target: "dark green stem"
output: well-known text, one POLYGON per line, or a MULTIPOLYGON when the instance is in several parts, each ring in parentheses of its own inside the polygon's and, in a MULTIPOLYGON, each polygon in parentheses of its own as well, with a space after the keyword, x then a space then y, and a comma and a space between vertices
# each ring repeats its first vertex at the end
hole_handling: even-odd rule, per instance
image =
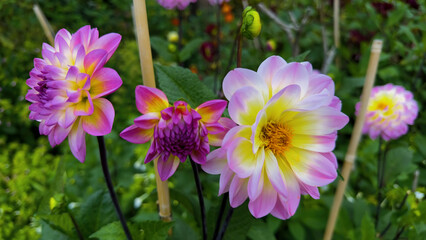
POLYGON ((126 221, 121 211, 117 197, 115 193, 108 168, 105 143, 103 136, 97 136, 99 148, 101 163, 103 172, 107 186, 114 206, 123 229, 128 240, 132 240, 132 238, 129 230, 127 226, 126 221))
POLYGON ((76 221, 74 217, 70 211, 68 210, 67 212, 74 226, 78 236, 80 240, 84 240, 84 238, 76 221))
POLYGON ((221 206, 220 204, 220 208, 217 219, 214 233, 213 238, 214 239, 216 239, 217 238, 220 227, 222 220, 225 208, 226 208, 226 202, 227 204, 229 194, 227 193, 225 193, 222 199, 221 206))
POLYGON ((380 212, 380 208, 382 196, 382 185, 381 180, 382 182, 382 176, 381 176, 383 171, 382 170, 382 139, 380 135, 379 138, 379 144, 377 160, 377 182, 378 190, 377 203, 375 220, 375 224, 376 230, 378 227, 380 212))
POLYGON ((200 179, 199 180, 198 168, 197 164, 190 158, 191 165, 193 170, 194 178, 196 185, 199 202, 201 215, 202 227, 203 236, 203 240, 207 240, 207 229, 206 218, 204 200, 202 194, 202 189, 200 179))
POLYGON ((222 240, 224 236, 226 230, 228 226, 234 210, 231 206, 228 211, 227 216, 226 216, 224 224, 223 224, 221 229, 216 239, 217 240, 222 240))

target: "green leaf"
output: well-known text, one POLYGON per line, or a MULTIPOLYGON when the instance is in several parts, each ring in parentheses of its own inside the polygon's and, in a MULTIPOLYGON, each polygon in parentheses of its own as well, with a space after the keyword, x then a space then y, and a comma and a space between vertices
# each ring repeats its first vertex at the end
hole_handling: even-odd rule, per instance
POLYGON ((192 40, 186 44, 180 52, 179 54, 179 58, 180 62, 183 62, 189 59, 195 51, 196 52, 199 48, 203 41, 203 39, 198 38, 193 40, 192 40))
POLYGON ((42 219, 52 227, 70 236, 74 234, 73 232, 74 230, 74 226, 71 219, 69 214, 67 213, 61 213, 63 214, 52 215, 40 216, 41 218, 42 219))
POLYGON ((78 216, 77 221, 83 233, 83 235, 88 236, 93 233, 99 230, 99 229, 107 224, 112 222, 117 219, 117 215, 113 206, 113 203, 108 192, 100 190, 91 195, 81 206, 80 211, 79 218, 78 216))
POLYGON ((158 65, 154 65, 156 74, 156 78, 158 82, 158 87, 165 92, 170 102, 174 102, 179 99, 184 98, 194 108, 204 102, 215 98, 216 97, 212 91, 212 90, 207 88, 204 84, 199 81, 198 77, 189 70, 184 68, 178 67, 174 67, 158 65))
POLYGON ((361 239, 364 240, 370 240, 375 239, 375 227, 373 222, 368 212, 366 212, 362 220, 361 227, 361 239))
POLYGON ((407 148, 403 147, 398 147, 392 149, 387 152, 386 157, 386 166, 384 179, 387 184, 391 184, 396 178, 401 177, 412 172, 416 167, 412 162, 413 153, 407 148))
POLYGON ((290 57, 288 60, 288 62, 301 62, 305 61, 305 58, 309 55, 310 51, 309 49, 308 51, 306 51, 302 53, 297 56, 293 57, 290 57))
POLYGON ((55 227, 46 222, 42 220, 41 221, 41 228, 42 228, 40 240, 49 240, 56 239, 67 240, 71 239, 71 238, 61 231, 56 229, 55 227))
POLYGON ((253 240, 275 240, 276 238, 274 236, 273 232, 271 231, 266 223, 260 220, 257 220, 255 224, 251 227, 248 233, 248 237, 253 240))
POLYGON ((227 229, 225 233, 224 239, 227 240, 231 240, 246 239, 246 236, 255 220, 248 210, 247 204, 245 204, 235 209, 227 229))
POLYGON ((191 226, 181 219, 179 218, 174 218, 175 223, 174 226, 173 230, 173 234, 171 237, 172 240, 179 240, 183 239, 188 240, 197 240, 201 239, 201 234, 197 234, 191 226))
POLYGON ((151 240, 163 240, 167 238, 168 237, 168 233, 170 229, 173 225, 175 223, 171 222, 153 221, 147 221, 141 223, 141 228, 143 229, 145 238, 151 240))
MULTIPOLYGON (((96 232, 91 235, 90 234, 90 238, 96 238, 100 240, 115 240, 126 239, 126 236, 120 222, 116 221, 106 225, 96 232)), ((142 240, 144 239, 144 232, 143 230, 139 230, 136 226, 128 222, 127 224, 128 226, 133 239, 142 240)))
POLYGON ((294 239, 298 240, 302 240, 305 239, 305 230, 302 225, 298 222, 294 221, 290 221, 288 225, 289 227, 290 232, 294 238, 294 239))

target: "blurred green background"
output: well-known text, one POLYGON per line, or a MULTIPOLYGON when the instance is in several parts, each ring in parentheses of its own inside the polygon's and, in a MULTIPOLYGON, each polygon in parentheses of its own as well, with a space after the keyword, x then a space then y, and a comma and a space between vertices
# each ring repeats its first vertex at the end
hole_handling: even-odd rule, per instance
MULTIPOLYGON (((101 229, 108 224, 107 229, 117 229, 116 216, 107 192, 100 166, 96 139, 87 135, 87 159, 82 165, 71 154, 67 141, 52 149, 46 136, 39 136, 37 122, 28 120, 29 104, 24 98, 29 88, 25 83, 33 66, 33 59, 41 56, 41 45, 47 40, 33 11, 33 4, 38 3, 55 31, 65 27, 71 33, 88 24, 99 29, 101 35, 111 32, 122 34, 122 42, 107 65, 117 70, 123 80, 123 86, 109 97, 116 110, 116 117, 112 132, 106 136, 110 168, 122 208, 131 225, 144 229, 145 239, 201 239, 199 211, 190 164, 182 164, 170 181, 173 216, 173 222, 169 224, 158 222, 153 164, 144 165, 143 160, 148 146, 130 144, 117 135, 139 115, 134 104, 134 88, 142 83, 137 44, 135 40, 130 0, 39 0, 1 0, 0 5, 0 239, 79 239, 69 217, 74 216, 86 238, 111 239, 101 229), (172 237, 166 233, 173 227, 172 237)), ((420 109, 419 116, 407 135, 386 144, 387 159, 385 197, 378 230, 373 227, 377 201, 377 156, 378 142, 365 137, 361 143, 357 160, 335 230, 335 239, 374 239, 389 223, 390 229, 380 238, 393 239, 402 230, 401 239, 426 239, 426 204, 424 200, 426 181, 426 117, 423 111, 426 101, 426 68, 425 64, 426 36, 426 4, 424 0, 371 1, 361 0, 340 0, 341 45, 327 73, 336 81, 336 94, 343 101, 343 110, 352 120, 340 133, 335 152, 341 165, 351 133, 354 120, 354 106, 359 100, 369 56, 369 49, 372 39, 382 39, 384 44, 375 85, 391 83, 403 86, 413 92, 420 109), (414 173, 418 169, 417 187, 413 189, 414 173)), ((155 0, 147 0, 147 5, 154 62, 165 65, 177 65, 178 61, 198 74, 200 81, 211 89, 217 69, 220 81, 229 69, 235 68, 235 61, 230 61, 235 34, 243 8, 240 1, 230 1, 228 15, 221 13, 221 25, 220 64, 206 61, 199 49, 203 43, 215 41, 216 37, 208 34, 205 28, 210 24, 216 24, 216 9, 202 0, 183 11, 183 51, 176 50, 177 43, 168 41, 167 36, 170 31, 176 31, 177 10, 164 10, 155 0)), ((325 59, 324 51, 333 48, 332 1, 309 0, 295 1, 250 1, 252 7, 262 2, 285 22, 300 24, 300 30, 295 32, 296 45, 291 45, 285 32, 261 11, 262 31, 257 41, 244 41, 243 56, 243 67, 254 69, 269 55, 279 55, 288 60, 309 60, 317 70, 321 68, 325 59), (301 55, 293 56, 292 49, 298 45, 301 55), (267 46, 272 40, 277 48, 270 50, 267 46)), ((316 200, 304 196, 295 215, 289 220, 281 221, 270 216, 255 220, 244 205, 236 210, 226 234, 225 239, 322 239, 338 178, 333 184, 320 189, 322 199, 316 200)), ((218 177, 201 173, 207 208, 210 235, 213 231, 214 224, 221 197, 217 197, 218 177)))

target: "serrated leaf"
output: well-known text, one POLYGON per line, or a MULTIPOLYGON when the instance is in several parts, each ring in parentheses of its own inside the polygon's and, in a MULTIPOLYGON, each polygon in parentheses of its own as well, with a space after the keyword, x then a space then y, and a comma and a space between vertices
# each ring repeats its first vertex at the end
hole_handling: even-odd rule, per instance
POLYGON ((198 38, 193 40, 192 40, 186 44, 183 48, 179 53, 179 58, 180 62, 183 62, 189 59, 195 51, 196 52, 199 48, 203 41, 203 39, 198 38))
POLYGON ((370 216, 369 217, 369 213, 365 212, 364 216, 361 223, 361 239, 364 240, 368 240, 375 239, 375 227, 373 222, 370 216))
MULTIPOLYGON (((96 238, 100 240, 115 240, 126 239, 126 236, 121 224, 119 221, 116 221, 104 226, 96 232, 91 235, 90 234, 90 238, 96 238)), ((144 239, 144 232, 143 230, 139 230, 135 225, 128 222, 127 221, 127 225, 131 234, 133 239, 142 240, 144 239)))
POLYGON ((168 98, 169 102, 174 102, 179 99, 183 98, 194 108, 198 106, 202 103, 206 101, 214 99, 216 97, 212 91, 212 90, 207 88, 204 84, 199 81, 198 77, 189 70, 184 68, 178 67, 164 66, 156 64, 154 66, 156 74, 156 78, 158 82, 158 87, 165 92, 168 98))
POLYGON ((79 216, 77 220, 80 226, 84 236, 88 236, 93 233, 97 231, 102 227, 118 219, 111 199, 109 193, 103 190, 99 190, 91 195, 88 199, 82 203, 80 210, 79 216))
POLYGON ((145 221, 147 222, 142 222, 140 226, 144 232, 145 239, 154 240, 163 240, 167 238, 168 237, 168 233, 170 229, 173 225, 173 222, 152 221, 145 221))

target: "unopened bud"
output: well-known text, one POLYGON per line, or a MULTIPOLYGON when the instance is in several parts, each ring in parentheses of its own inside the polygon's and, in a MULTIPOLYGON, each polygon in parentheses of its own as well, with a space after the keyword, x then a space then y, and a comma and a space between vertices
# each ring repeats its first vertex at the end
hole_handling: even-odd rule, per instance
POLYGON ((250 6, 248 6, 243 12, 243 20, 241 30, 241 32, 245 37, 249 39, 253 39, 259 35, 261 30, 261 24, 260 17, 257 11, 250 6))

